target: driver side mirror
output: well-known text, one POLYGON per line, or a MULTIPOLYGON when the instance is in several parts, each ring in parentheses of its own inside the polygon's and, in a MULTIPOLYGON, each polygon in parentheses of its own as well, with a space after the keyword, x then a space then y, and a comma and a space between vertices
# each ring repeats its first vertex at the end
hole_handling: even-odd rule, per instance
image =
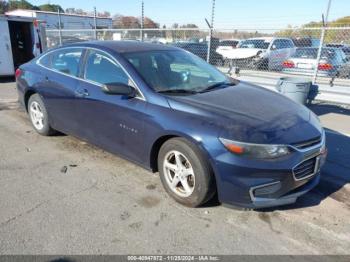
POLYGON ((274 44, 271 46, 271 50, 276 50, 277 48, 278 47, 274 44))
POLYGON ((112 95, 122 95, 130 97, 135 97, 136 95, 136 93, 135 88, 130 86, 123 83, 110 83, 103 85, 102 88, 101 88, 104 93, 112 95))

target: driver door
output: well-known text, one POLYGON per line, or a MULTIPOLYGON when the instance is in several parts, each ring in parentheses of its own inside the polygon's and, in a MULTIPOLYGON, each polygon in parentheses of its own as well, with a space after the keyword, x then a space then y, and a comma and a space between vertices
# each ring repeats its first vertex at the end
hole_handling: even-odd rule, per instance
POLYGON ((132 98, 121 95, 113 95, 104 93, 101 88, 104 84, 113 83, 124 83, 133 86, 133 82, 114 58, 103 52, 92 50, 88 50, 86 55, 84 69, 83 67, 82 78, 79 82, 76 92, 76 113, 78 117, 81 130, 80 136, 94 144, 99 146, 111 152, 124 155, 126 157, 139 162, 143 153, 142 147, 144 134, 144 120, 146 116, 146 102, 138 91, 137 96, 132 98))

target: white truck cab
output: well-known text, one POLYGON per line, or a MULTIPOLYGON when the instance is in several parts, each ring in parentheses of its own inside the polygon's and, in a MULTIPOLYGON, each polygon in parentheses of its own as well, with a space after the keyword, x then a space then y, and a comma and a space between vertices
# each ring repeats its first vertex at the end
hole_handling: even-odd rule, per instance
POLYGON ((22 64, 27 62, 44 51, 45 45, 42 41, 46 38, 41 36, 45 35, 45 30, 36 19, 11 16, 0 16, 0 76, 10 76, 14 75, 16 69, 22 64))

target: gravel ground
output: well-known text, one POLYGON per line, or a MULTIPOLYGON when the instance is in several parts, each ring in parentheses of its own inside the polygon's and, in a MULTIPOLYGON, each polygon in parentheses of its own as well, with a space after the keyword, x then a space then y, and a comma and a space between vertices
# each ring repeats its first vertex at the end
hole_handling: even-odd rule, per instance
POLYGON ((14 84, 10 82, 0 84, 0 254, 204 254, 350 254, 350 188, 349 184, 350 152, 350 138, 345 135, 350 129, 350 115, 348 110, 334 106, 317 105, 313 108, 325 121, 327 128, 327 143, 329 150, 329 157, 323 172, 320 185, 293 205, 274 209, 258 211, 240 211, 224 207, 214 201, 202 208, 192 209, 181 206, 168 197, 162 187, 157 174, 153 174, 131 163, 69 136, 43 137, 34 132, 25 113, 17 108, 14 84), (341 130, 332 129, 339 124, 342 122, 341 130), (330 120, 329 113, 334 114, 330 120))

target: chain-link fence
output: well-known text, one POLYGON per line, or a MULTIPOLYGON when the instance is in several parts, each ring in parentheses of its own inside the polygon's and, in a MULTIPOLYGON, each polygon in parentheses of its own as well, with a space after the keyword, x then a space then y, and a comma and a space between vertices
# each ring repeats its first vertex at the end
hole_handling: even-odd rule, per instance
POLYGON ((230 30, 214 29, 211 34, 209 29, 189 28, 155 29, 131 29, 65 30, 46 30, 48 48, 71 43, 96 39, 101 40, 131 40, 173 45, 189 51, 225 71, 239 75, 247 74, 284 76, 289 75, 299 75, 312 78, 316 82, 322 82, 332 84, 349 85, 350 71, 350 27, 324 27, 320 28, 289 28, 282 30, 271 29, 257 30, 248 29, 230 30))

